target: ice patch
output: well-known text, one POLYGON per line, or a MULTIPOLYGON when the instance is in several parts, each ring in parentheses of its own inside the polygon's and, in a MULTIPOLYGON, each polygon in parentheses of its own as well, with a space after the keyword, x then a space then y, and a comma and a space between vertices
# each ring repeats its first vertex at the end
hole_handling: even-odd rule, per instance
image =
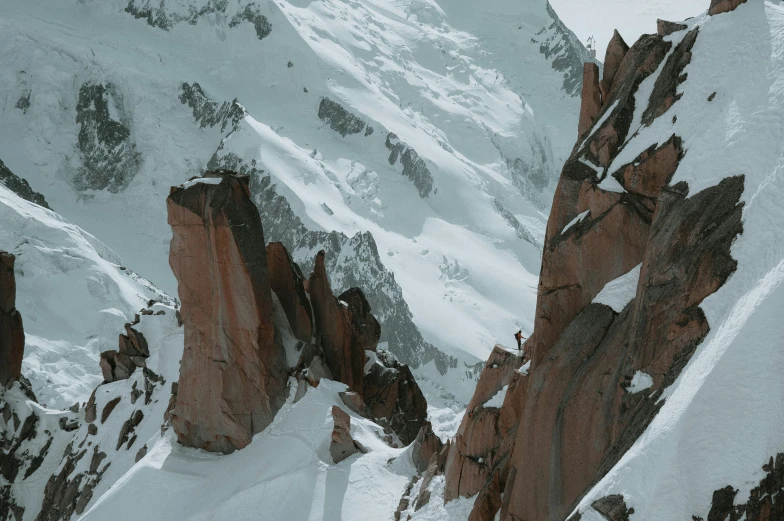
POLYGON ((639 264, 627 273, 606 284, 605 286, 594 299, 593 303, 600 304, 604 304, 612 308, 615 312, 620 313, 636 295, 637 288, 642 264, 639 264))
POLYGON ((628 392, 634 394, 643 391, 652 387, 653 385, 653 378, 648 374, 638 370, 634 374, 630 385, 627 389, 628 392))

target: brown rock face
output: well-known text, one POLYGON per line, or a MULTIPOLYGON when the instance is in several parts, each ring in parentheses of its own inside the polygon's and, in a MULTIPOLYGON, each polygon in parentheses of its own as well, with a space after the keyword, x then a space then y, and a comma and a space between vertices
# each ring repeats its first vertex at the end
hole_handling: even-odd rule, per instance
POLYGON ((350 430, 350 416, 337 406, 332 406, 332 413, 334 425, 331 437, 330 449, 330 454, 333 460, 336 464, 357 453, 364 453, 368 451, 358 442, 351 437, 350 430))
POLYGON ((679 85, 685 81, 688 75, 683 72, 685 67, 691 62, 692 55, 691 50, 699 34, 699 28, 695 28, 687 34, 675 49, 668 59, 654 85, 654 89, 650 97, 648 106, 643 114, 642 122, 648 126, 657 118, 669 110, 681 96, 678 92, 679 85))
POLYGON ((687 29, 688 26, 684 24, 666 21, 658 18, 657 23, 657 34, 660 36, 665 37, 670 35, 676 32, 687 29))
POLYGON ((272 289, 276 294, 287 317, 293 333, 296 338, 304 342, 311 342, 313 335, 313 312, 304 288, 305 279, 299 267, 293 260, 283 244, 278 242, 271 242, 266 248, 269 276, 272 289))
POLYGON ((15 256, 0 250, 0 386, 8 386, 20 377, 25 341, 21 314, 15 309, 16 287, 14 270, 15 256))
POLYGON ((370 306, 363 293, 359 288, 350 288, 339 296, 338 300, 347 304, 350 312, 349 317, 352 335, 352 341, 358 343, 363 352, 366 350, 375 351, 377 347, 381 334, 381 326, 372 314, 370 306))
POLYGON ((170 253, 170 264, 178 281, 185 332, 185 344, 175 409, 171 412, 172 424, 181 444, 216 452, 228 452, 248 446, 253 435, 268 426, 283 402, 287 376, 286 356, 283 347, 275 342, 271 295, 263 233, 258 211, 250 199, 247 177, 225 172, 204 174, 209 180, 173 188, 167 202, 168 220, 173 232, 170 253))
POLYGON ((608 45, 605 58, 603 75, 601 83, 602 94, 605 101, 609 98, 609 92, 615 77, 627 52, 629 51, 629 47, 616 29, 611 40, 608 45))
MULTIPOLYGON (((460 496, 469 497, 478 493, 489 478, 491 471, 499 456, 499 448, 510 426, 509 418, 504 418, 504 429, 500 426, 503 408, 484 406, 488 401, 506 386, 510 386, 503 403, 520 392, 512 387, 512 380, 523 376, 516 371, 523 365, 523 356, 517 353, 509 352, 501 346, 495 346, 483 369, 474 394, 454 440, 454 444, 447 458, 444 471, 447 477, 445 495, 445 500, 449 501, 460 496)), ((511 412, 513 407, 506 408, 511 412)))
POLYGON ((412 458, 414 465, 418 472, 425 472, 435 455, 436 466, 438 455, 443 448, 443 444, 439 437, 433 432, 431 423, 426 421, 420 430, 412 446, 412 458))
POLYGON ((578 128, 578 136, 583 137, 592 127, 596 121, 600 112, 602 105, 602 101, 599 83, 599 67, 594 63, 584 63, 581 110, 578 128))
POLYGON ((362 391, 363 398, 369 410, 371 419, 386 425, 396 433, 403 444, 407 445, 414 441, 421 427, 425 424, 427 417, 427 402, 407 365, 385 358, 379 353, 380 363, 374 364, 365 376, 362 391))
MULTIPOLYGON (((501 410, 478 406, 463 420, 446 463, 446 499, 477 494, 470 520, 491 521, 500 512, 501 521, 564 520, 587 490, 611 469, 645 430, 661 406, 661 392, 676 379, 710 328, 699 304, 722 286, 737 267, 729 249, 741 230, 743 177, 732 177, 689 198, 686 183, 670 184, 686 147, 676 135, 661 145, 654 145, 612 175, 628 190, 623 193, 607 193, 599 187, 604 172, 586 165, 607 166, 617 157, 618 145, 626 140, 640 82, 660 66, 670 47, 659 36, 645 35, 624 55, 604 104, 617 105, 591 137, 566 161, 556 193, 545 239, 534 332, 525 347, 532 352, 529 375, 513 372, 501 410), (609 282, 640 264, 641 269, 635 298, 619 313, 604 305, 592 303, 594 296, 609 282), (654 384, 644 392, 631 393, 627 386, 636 370, 651 375, 654 384), (587 209, 585 218, 564 232, 565 225, 587 209)), ((662 114, 678 100, 673 93, 683 78, 682 69, 698 33, 694 31, 674 50, 657 79, 646 112, 652 119, 662 114)), ((633 512, 618 495, 599 500, 593 507, 608 519, 626 519, 633 512)), ((480 380, 473 406, 486 399, 494 387, 480 380)))
POLYGON ((366 345, 362 344, 358 337, 352 335, 352 321, 350 308, 334 297, 325 269, 325 254, 322 250, 317 256, 314 267, 314 271, 309 280, 308 286, 314 313, 316 327, 320 337, 320 341, 325 353, 327 365, 335 379, 346 384, 355 392, 361 392, 364 374, 365 352, 366 345))
POLYGON ((746 0, 711 0, 711 4, 709 10, 709 15, 715 15, 729 12, 734 11, 737 7, 746 2, 746 0))
POLYGON ((684 154, 681 139, 674 135, 660 147, 653 146, 638 157, 634 163, 623 167, 614 175, 627 191, 647 197, 655 199, 661 194, 662 190, 672 178, 684 154))

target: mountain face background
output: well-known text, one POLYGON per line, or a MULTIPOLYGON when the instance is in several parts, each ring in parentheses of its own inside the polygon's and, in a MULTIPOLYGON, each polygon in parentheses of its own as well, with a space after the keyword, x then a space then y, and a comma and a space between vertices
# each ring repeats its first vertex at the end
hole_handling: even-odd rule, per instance
MULTIPOLYGON (((537 452, 539 467, 563 469, 570 480, 544 485, 578 498, 568 513, 555 496, 534 494, 565 519, 779 519, 782 511, 782 339, 781 319, 784 243, 773 225, 782 220, 781 195, 784 17, 781 1, 713 0, 738 10, 714 16, 701 15, 667 36, 645 38, 631 56, 657 55, 615 72, 629 79, 619 96, 589 114, 594 128, 574 146, 586 53, 545 2, 415 3, 129 1, 30 2, 1 6, 0 246, 15 255, 15 308, 23 317, 26 342, 20 380, 0 394, 0 518, 17 521, 75 519, 99 520, 376 519, 486 519, 539 507, 518 497, 502 499, 502 482, 481 473, 511 446, 490 447, 525 407, 572 421, 526 423, 519 439, 547 440, 550 427, 566 433, 563 450, 537 452), (171 188, 209 168, 226 167, 250 175, 249 196, 259 209, 267 240, 282 240, 307 276, 321 248, 335 295, 356 284, 365 291, 382 326, 381 345, 412 366, 428 402, 426 427, 408 447, 346 394, 346 385, 316 376, 291 377, 274 420, 246 447, 230 455, 209 454, 180 445, 169 423, 184 342, 168 260, 169 232, 163 203, 171 188), (587 350, 607 329, 603 323, 628 324, 630 303, 668 294, 695 266, 678 264, 719 234, 701 204, 721 213, 709 195, 732 185, 732 219, 742 214, 742 233, 719 245, 731 255, 733 272, 698 271, 697 282, 721 277, 689 319, 653 333, 676 347, 680 338, 700 338, 663 378, 633 357, 619 328, 597 358, 623 369, 587 381, 611 393, 580 393, 556 407, 519 384, 530 376, 571 396, 589 372, 557 375, 548 382, 524 354, 497 347, 475 380, 493 342, 520 327, 529 334, 536 314, 536 291, 548 213, 552 244, 576 245, 606 218, 563 203, 549 209, 556 188, 572 198, 577 180, 594 183, 590 209, 612 206, 654 225, 656 197, 624 192, 644 173, 671 173, 662 192, 697 211, 702 233, 656 225, 656 237, 671 236, 699 246, 682 252, 658 240, 653 272, 640 264, 573 305, 586 306, 546 364, 593 364, 569 343, 587 350), (591 405, 596 399, 622 410, 650 411, 595 474, 572 477, 570 464, 605 455, 585 433, 602 427, 591 405), (105 378, 98 353, 128 346, 131 325, 150 349, 130 378, 105 378), (450 454, 466 460, 467 479, 454 488, 442 471, 450 454), (359 452, 336 464, 331 451, 337 435, 359 452), (678 149, 675 173, 653 152, 678 149), (479 495, 461 496, 461 484, 480 489, 479 495), (668 108, 652 117, 651 101, 668 108), (348 417, 339 430, 335 408, 348 417)), ((365 375, 402 367, 385 355, 372 354, 365 375)), ((511 465, 535 473, 521 455, 539 446, 518 443, 511 465)), ((627 265, 601 266, 610 249, 584 250, 607 273, 627 265)), ((622 225, 603 233, 637 236, 622 225)), ((530 492, 543 477, 517 485, 530 492)), ((8 302, 5 274, 0 296, 8 302)))
POLYGON ((0 131, 0 158, 62 215, 96 236, 121 257, 123 262, 173 296, 177 288, 166 261, 170 236, 163 203, 169 188, 211 167, 228 166, 253 173, 255 195, 271 240, 282 240, 307 272, 315 251, 326 249, 329 273, 337 292, 356 284, 366 289, 390 350, 463 404, 471 394, 459 381, 476 377, 472 368, 485 357, 489 346, 520 328, 530 331, 544 224, 560 166, 572 143, 585 50, 544 0, 531 3, 449 1, 441 5, 423 0, 397 5, 380 2, 248 2, 243 0, 77 1, 62 3, 35 1, 0 6, 3 127, 0 131))

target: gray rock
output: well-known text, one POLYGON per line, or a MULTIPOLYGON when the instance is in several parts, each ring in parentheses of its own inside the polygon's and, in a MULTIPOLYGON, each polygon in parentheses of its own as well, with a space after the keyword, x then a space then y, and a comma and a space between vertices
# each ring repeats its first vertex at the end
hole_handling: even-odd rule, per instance
POLYGON ((130 120, 124 108, 122 93, 113 85, 87 82, 81 86, 76 111, 76 121, 80 126, 77 146, 81 156, 81 164, 74 179, 76 187, 80 190, 106 190, 116 193, 124 189, 138 172, 141 164, 141 157, 131 136, 130 120), (111 104, 119 115, 120 121, 113 119, 109 109, 111 104))

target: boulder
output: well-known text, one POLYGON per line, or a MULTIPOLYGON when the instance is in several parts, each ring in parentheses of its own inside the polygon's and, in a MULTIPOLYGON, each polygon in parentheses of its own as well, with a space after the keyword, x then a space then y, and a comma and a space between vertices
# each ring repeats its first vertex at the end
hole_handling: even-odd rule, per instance
POLYGON ((185 339, 175 408, 171 413, 172 425, 181 444, 214 452, 228 453, 247 446, 254 435, 269 425, 285 400, 288 371, 284 347, 275 340, 271 294, 263 232, 258 210, 250 199, 248 177, 222 171, 205 173, 205 177, 173 188, 167 200, 168 218, 173 234, 170 250, 170 265, 177 279, 185 339))
POLYGON ((582 138, 592 128, 598 117, 602 107, 602 101, 599 83, 599 66, 592 62, 588 62, 584 64, 580 117, 578 125, 578 137, 582 138))
POLYGON ((361 444, 352 438, 350 432, 350 416, 344 411, 337 406, 333 406, 331 411, 334 423, 329 450, 334 463, 338 463, 357 453, 366 453, 367 449, 361 444))
POLYGON ((687 29, 689 27, 685 24, 672 22, 659 19, 657 21, 657 34, 660 36, 665 37, 670 35, 676 32, 687 29))
POLYGON ((712 0, 708 11, 709 15, 715 15, 729 12, 734 11, 737 7, 746 2, 746 0, 712 0))
POLYGON ((266 251, 271 288, 278 298, 285 313, 294 336, 304 342, 311 342, 313 335, 313 313, 311 305, 304 288, 305 279, 299 267, 293 260, 283 244, 279 242, 271 242, 266 246, 266 251))
POLYGON ((425 424, 427 417, 427 402, 411 372, 408 366, 400 363, 383 353, 379 353, 380 363, 374 363, 364 378, 362 395, 369 410, 371 419, 386 425, 395 432, 403 444, 407 445, 414 441, 421 427, 425 424))
POLYGON ((100 353, 100 365, 102 373, 104 379, 104 383, 108 383, 128 379, 132 373, 136 370, 137 366, 131 357, 125 354, 113 350, 100 353))
POLYGON ((132 328, 132 324, 125 324, 126 335, 120 334, 119 337, 119 352, 130 357, 140 357, 147 358, 150 356, 148 344, 144 336, 139 332, 132 328))
POLYGON ((21 376, 21 368, 24 351, 24 345, 25 339, 21 314, 15 309, 16 288, 14 268, 16 256, 0 250, 0 386, 9 386, 21 376))

